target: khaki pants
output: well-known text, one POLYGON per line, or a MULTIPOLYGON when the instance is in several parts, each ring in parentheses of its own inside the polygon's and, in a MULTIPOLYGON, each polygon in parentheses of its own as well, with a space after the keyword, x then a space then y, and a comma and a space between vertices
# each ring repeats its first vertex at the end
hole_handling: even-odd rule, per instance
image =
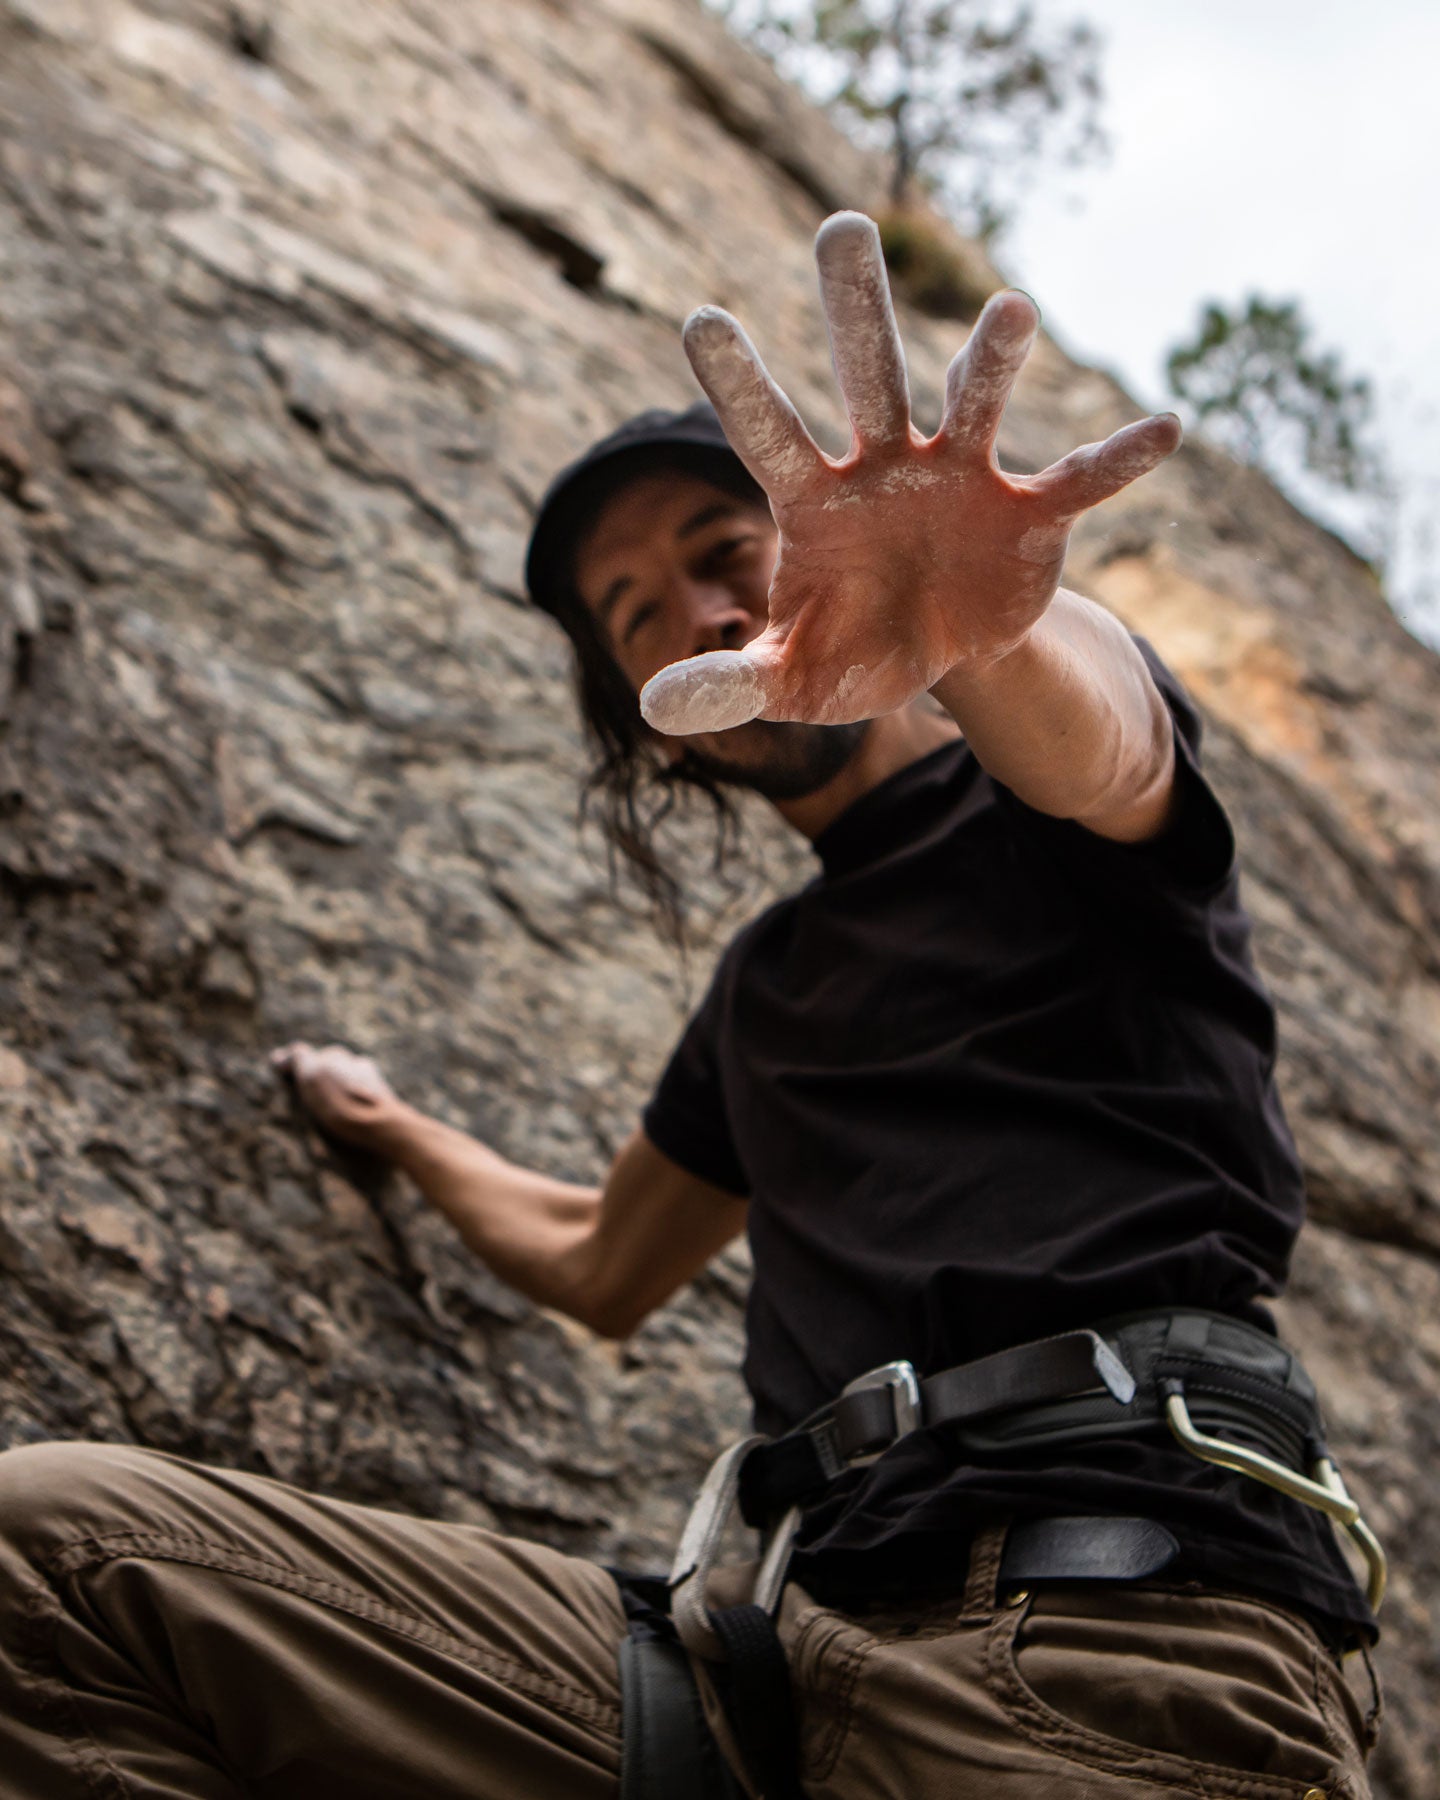
MULTIPOLYGON (((614 1800, 621 1757, 617 1651, 626 1627, 612 1582, 601 1569, 537 1545, 317 1498, 264 1479, 212 1470, 129 1447, 47 1444, 0 1454, 0 1795, 23 1800, 614 1800)), ((964 1601, 859 1621, 816 1606, 792 1585, 781 1614, 801 1718, 803 1786, 814 1800, 894 1800, 973 1795, 989 1800, 1134 1800, 1195 1794, 1238 1800, 1303 1800, 1310 1788, 1336 1800, 1365 1796, 1366 1710, 1310 1628, 1278 1609, 1245 1599, 1146 1589, 1058 1590, 1015 1605, 996 1604, 997 1531, 978 1540, 964 1601)))

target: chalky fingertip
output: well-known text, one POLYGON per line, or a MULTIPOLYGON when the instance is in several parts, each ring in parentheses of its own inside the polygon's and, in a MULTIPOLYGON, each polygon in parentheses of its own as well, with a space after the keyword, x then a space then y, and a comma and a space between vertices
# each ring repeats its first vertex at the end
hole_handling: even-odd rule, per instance
POLYGON ((873 220, 864 213, 852 209, 834 213, 824 221, 816 233, 815 252, 817 259, 827 259, 837 252, 859 244, 879 246, 879 230, 873 220))
POLYGON ((641 688, 640 709, 647 725, 669 737, 730 729, 758 717, 766 702, 763 685, 752 661, 737 651, 708 652, 662 670, 641 688))
POLYGON ((733 338, 738 328, 737 320, 724 309, 712 304, 705 304, 696 308, 687 316, 682 329, 682 339, 687 349, 693 344, 712 344, 733 338))

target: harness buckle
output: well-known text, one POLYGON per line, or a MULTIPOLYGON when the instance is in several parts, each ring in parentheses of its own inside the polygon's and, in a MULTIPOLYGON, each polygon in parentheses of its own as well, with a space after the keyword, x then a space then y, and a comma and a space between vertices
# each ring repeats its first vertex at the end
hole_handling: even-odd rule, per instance
POLYGON ((882 1451, 908 1433, 919 1428, 923 1421, 923 1404, 918 1374, 909 1360, 896 1360, 881 1365, 860 1375, 845 1386, 835 1404, 836 1423, 841 1435, 844 1455, 847 1462, 882 1451), (878 1433, 868 1421, 858 1442, 845 1429, 847 1409, 844 1404, 848 1397, 863 1393, 868 1394, 878 1389, 887 1391, 891 1402, 891 1419, 878 1433))

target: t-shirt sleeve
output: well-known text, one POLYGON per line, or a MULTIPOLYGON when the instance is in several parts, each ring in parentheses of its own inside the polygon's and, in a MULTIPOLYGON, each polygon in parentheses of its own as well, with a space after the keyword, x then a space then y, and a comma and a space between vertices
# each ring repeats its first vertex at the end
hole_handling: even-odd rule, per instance
POLYGON ((725 1009, 727 958, 721 963, 705 999, 689 1023, 659 1079, 654 1093, 642 1112, 642 1128, 649 1141, 674 1163, 698 1178, 736 1196, 748 1197, 751 1185, 737 1151, 729 1125, 719 1051, 719 1037, 725 1009))
POLYGON ((1146 640, 1136 637, 1135 641, 1172 716, 1176 757, 1176 803, 1172 818, 1160 835, 1135 845, 1108 839, 1078 823, 1039 813, 997 782, 1001 802, 1018 830, 1041 841, 1052 855, 1082 877, 1102 886, 1121 886, 1137 897, 1148 893, 1202 906, 1226 889, 1235 874, 1236 842, 1229 818, 1202 771, 1201 758, 1202 723, 1198 711, 1181 684, 1146 640))

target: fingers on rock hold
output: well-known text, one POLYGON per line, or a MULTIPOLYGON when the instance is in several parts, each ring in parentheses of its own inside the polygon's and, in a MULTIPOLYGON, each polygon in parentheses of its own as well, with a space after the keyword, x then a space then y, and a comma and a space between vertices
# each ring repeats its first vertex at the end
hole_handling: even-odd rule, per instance
POLYGON ((753 660, 740 651, 718 651, 701 654, 665 668, 647 682, 640 695, 641 712, 649 726, 665 735, 678 736, 729 729, 758 717, 767 702, 762 675, 753 660))
POLYGON ((910 421, 910 402, 905 358, 894 313, 881 239, 874 222, 859 212, 836 213, 823 224, 816 238, 816 260, 835 370, 856 437, 861 444, 885 444, 907 439, 910 421))
POLYGON ((337 1071, 342 1084, 355 1097, 367 1100, 382 1101, 391 1093, 388 1083, 373 1058, 350 1053, 346 1062, 337 1071))
POLYGON ((729 313, 708 305, 690 314, 683 331, 684 348, 699 382, 714 406, 733 449, 773 499, 783 501, 802 487, 824 464, 823 456, 790 401, 771 376, 745 331, 729 313))

